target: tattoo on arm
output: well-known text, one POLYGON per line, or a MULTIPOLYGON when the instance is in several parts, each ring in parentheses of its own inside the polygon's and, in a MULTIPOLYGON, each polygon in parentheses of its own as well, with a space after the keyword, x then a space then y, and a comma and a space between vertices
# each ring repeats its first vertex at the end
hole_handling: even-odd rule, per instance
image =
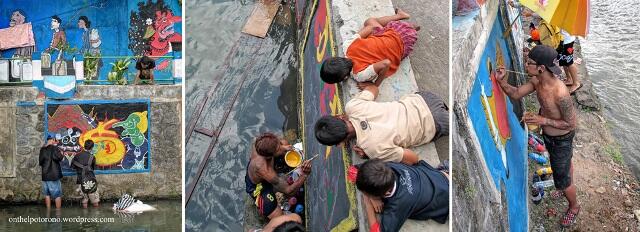
POLYGON ((565 96, 560 99, 558 104, 559 108, 562 118, 559 120, 550 119, 546 119, 546 124, 552 127, 563 130, 571 130, 575 128, 576 122, 576 112, 574 106, 573 100, 571 96, 565 96))
POLYGON ((288 185, 288 184, 281 179, 281 178, 276 175, 274 175, 274 177, 270 180, 269 181, 273 186, 276 191, 281 192, 286 192, 288 185))

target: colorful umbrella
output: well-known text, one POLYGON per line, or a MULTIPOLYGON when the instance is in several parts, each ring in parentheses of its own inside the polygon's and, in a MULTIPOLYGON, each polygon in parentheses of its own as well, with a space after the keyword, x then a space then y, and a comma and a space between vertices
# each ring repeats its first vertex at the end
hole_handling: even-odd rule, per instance
POLYGON ((520 0, 520 3, 532 10, 542 17, 546 21, 565 30, 571 34, 586 37, 588 31, 590 20, 590 0, 520 0))

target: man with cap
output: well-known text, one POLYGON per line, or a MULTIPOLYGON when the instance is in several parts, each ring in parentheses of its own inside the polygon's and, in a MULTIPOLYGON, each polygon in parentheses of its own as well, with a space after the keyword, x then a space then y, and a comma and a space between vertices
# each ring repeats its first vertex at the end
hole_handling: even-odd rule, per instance
POLYGON ((45 145, 40 149, 39 156, 39 166, 41 166, 42 172, 41 176, 42 178, 42 185, 43 195, 45 195, 45 204, 48 209, 51 207, 51 199, 54 199, 56 208, 59 209, 61 206, 61 199, 62 193, 60 180, 62 177, 62 172, 60 164, 63 158, 63 156, 60 151, 56 146, 57 142, 54 137, 48 136, 45 145))
POLYGON ((563 82, 555 76, 561 73, 557 59, 558 55, 555 49, 545 45, 538 45, 529 52, 524 68, 531 79, 524 85, 517 87, 508 84, 505 67, 500 67, 497 71, 497 79, 503 91, 511 98, 517 100, 535 91, 541 107, 539 113, 524 112, 523 121, 528 124, 536 124, 542 127, 545 144, 550 155, 551 169, 552 167, 555 187, 565 196, 569 203, 569 208, 561 222, 563 226, 573 225, 580 208, 577 201, 576 187, 572 182, 572 167, 571 163, 573 138, 574 138, 577 119, 573 101, 569 91, 563 82))

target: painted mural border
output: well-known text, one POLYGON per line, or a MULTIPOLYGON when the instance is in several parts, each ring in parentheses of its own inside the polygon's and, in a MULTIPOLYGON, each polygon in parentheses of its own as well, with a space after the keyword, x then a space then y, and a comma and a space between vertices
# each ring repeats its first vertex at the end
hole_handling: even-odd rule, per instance
MULTIPOLYGON (((117 174, 140 173, 147 173, 151 172, 152 162, 151 129, 151 100, 147 98, 148 99, 125 99, 103 100, 96 99, 80 100, 48 100, 44 102, 44 132, 43 141, 46 141, 47 137, 48 125, 48 105, 62 105, 85 104, 111 104, 134 103, 147 103, 147 108, 148 128, 146 134, 148 141, 148 149, 147 162, 148 164, 146 169, 126 170, 94 170, 95 174, 117 174)), ((72 176, 76 174, 73 173, 65 176, 72 176)))
MULTIPOLYGON (((302 42, 299 49, 300 65, 299 71, 300 75, 299 83, 300 89, 300 101, 299 114, 301 125, 300 127, 301 131, 303 144, 306 144, 304 140, 305 131, 304 102, 304 51, 309 38, 309 32, 311 28, 311 23, 315 17, 315 14, 319 5, 319 1, 326 1, 326 6, 327 10, 329 38, 331 55, 334 56, 336 52, 334 37, 332 29, 331 4, 331 0, 314 0, 310 12, 310 16, 307 21, 302 42)), ((355 212, 357 211, 356 206, 355 185, 346 180, 345 179, 347 197, 350 203, 348 216, 331 229, 331 231, 349 231, 357 228, 357 224, 355 212)), ((345 177, 348 176, 348 168, 351 164, 346 147, 342 146, 341 150, 344 167, 345 177)), ((340 85, 336 84, 336 90, 335 94, 338 102, 337 107, 337 112, 342 113, 342 104, 340 92, 340 85)), ((308 223, 308 213, 305 213, 306 220, 308 223)), ((305 199, 307 194, 305 190, 305 199)), ((304 209, 307 211, 308 207, 304 209)))

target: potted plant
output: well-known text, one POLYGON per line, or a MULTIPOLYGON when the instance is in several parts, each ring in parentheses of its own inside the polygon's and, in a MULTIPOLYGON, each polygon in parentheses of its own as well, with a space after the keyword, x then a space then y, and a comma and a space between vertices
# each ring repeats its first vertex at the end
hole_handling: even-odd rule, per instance
POLYGON ((91 58, 85 58, 83 63, 84 69, 84 73, 85 79, 89 80, 93 80, 97 77, 99 65, 99 58, 100 60, 99 54, 94 55, 88 52, 84 54, 84 57, 93 57, 91 58))
POLYGON ((109 81, 113 84, 120 85, 124 85, 127 83, 127 79, 125 75, 131 62, 131 58, 126 58, 124 59, 119 59, 114 63, 110 63, 112 66, 111 72, 108 73, 108 81, 109 81))

